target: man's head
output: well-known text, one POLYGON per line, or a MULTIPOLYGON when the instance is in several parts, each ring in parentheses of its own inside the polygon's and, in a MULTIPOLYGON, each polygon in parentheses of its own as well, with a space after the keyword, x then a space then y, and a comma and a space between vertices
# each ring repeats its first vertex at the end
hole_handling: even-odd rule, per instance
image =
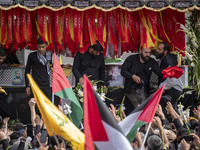
POLYGON ((47 46, 48 46, 46 41, 44 41, 46 40, 40 37, 39 39, 38 37, 37 43, 37 47, 40 54, 45 55, 46 53, 47 46))
POLYGON ((141 48, 140 52, 140 56, 141 58, 144 62, 148 61, 151 55, 151 48, 141 48))
POLYGON ((177 139, 176 139, 179 144, 184 136, 189 134, 187 129, 183 127, 180 127, 178 130, 177 135, 177 139))
POLYGON ((5 48, 1 47, 0 48, 0 65, 3 63, 7 56, 7 53, 5 48))
POLYGON ((92 54, 94 56, 99 56, 102 51, 103 51, 103 48, 99 42, 100 41, 96 41, 96 45, 95 43, 94 45, 89 47, 88 49, 91 55, 92 54))
POLYGON ((148 138, 147 143, 148 150, 160 150, 162 147, 162 141, 160 137, 156 135, 152 135, 148 138))
POLYGON ((170 52, 170 48, 171 48, 169 44, 166 42, 161 42, 158 46, 158 48, 157 48, 155 53, 156 59, 162 59, 170 52))

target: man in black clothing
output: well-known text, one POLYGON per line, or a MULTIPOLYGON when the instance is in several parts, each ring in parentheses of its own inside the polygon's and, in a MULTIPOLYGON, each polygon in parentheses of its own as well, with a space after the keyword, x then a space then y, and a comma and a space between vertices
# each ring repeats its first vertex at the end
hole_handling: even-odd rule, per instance
MULTIPOLYGON (((170 101, 176 111, 178 112, 177 107, 177 100, 181 94, 183 85, 180 79, 172 78, 163 79, 163 75, 160 75, 158 81, 159 86, 160 84, 160 88, 164 83, 166 84, 163 95, 162 96, 160 102, 160 104, 162 107, 163 108, 165 108, 166 105, 166 102, 170 101)), ((161 42, 158 46, 157 51, 156 49, 155 54, 156 58, 160 60, 158 63, 160 67, 161 70, 168 68, 169 66, 172 67, 177 65, 177 61, 176 56, 170 53, 170 45, 166 42, 161 42)), ((166 114, 166 113, 165 109, 163 109, 164 113, 166 114)))
POLYGON ((149 48, 143 48, 140 50, 140 54, 137 54, 129 56, 125 61, 122 66, 121 73, 122 75, 125 79, 125 83, 124 88, 128 98, 132 103, 134 108, 136 107, 145 99, 144 94, 145 93, 146 96, 148 96, 150 92, 150 77, 152 73, 152 71, 158 75, 161 75, 161 71, 158 66, 157 62, 152 58, 150 57, 151 53, 151 49, 149 48), (141 96, 143 96, 138 99, 133 99, 134 95, 133 95, 138 88, 144 89, 143 90, 144 92, 141 96))
POLYGON ((3 63, 6 59, 7 55, 8 55, 6 51, 3 47, 0 47, 0 65, 3 64, 3 63))
MULTIPOLYGON (((171 67, 175 66, 177 65, 176 56, 170 53, 170 45, 166 42, 161 42, 158 46, 157 50, 155 52, 156 59, 157 59, 161 60, 157 63, 159 63, 160 70, 161 68, 162 70, 170 66, 171 67)), ((159 84, 164 81, 163 76, 164 75, 160 75, 159 78, 159 84)))
MULTIPOLYGON (((5 48, 1 47, 0 48, 0 69, 2 69, 8 67, 8 65, 13 64, 20 64, 20 63, 16 55, 17 54, 8 54, 5 48)), ((0 85, 0 93, 3 93, 3 91, 1 91, 2 87, 0 85)))
POLYGON ((37 41, 37 46, 38 50, 36 52, 30 53, 28 59, 25 72, 25 79, 26 91, 27 95, 32 97, 30 88, 28 79, 26 75, 32 71, 32 76, 35 81, 40 88, 46 96, 50 99, 51 99, 52 92, 51 91, 49 79, 50 71, 51 56, 51 52, 47 51, 46 50, 47 46, 47 42, 39 38, 37 41))
POLYGON ((16 55, 17 54, 11 53, 13 54, 8 54, 5 48, 1 47, 0 48, 0 67, 1 65, 0 69, 3 65, 5 66, 6 65, 7 66, 11 64, 20 64, 20 63, 16 55))
POLYGON ((101 51, 103 51, 103 48, 99 42, 98 40, 95 45, 89 47, 87 51, 83 54, 79 52, 77 52, 75 57, 74 60, 72 71, 76 79, 76 83, 78 83, 79 82, 82 86, 83 84, 83 75, 85 75, 89 76, 89 79, 92 80, 100 80, 105 82, 105 66, 104 57, 101 51))

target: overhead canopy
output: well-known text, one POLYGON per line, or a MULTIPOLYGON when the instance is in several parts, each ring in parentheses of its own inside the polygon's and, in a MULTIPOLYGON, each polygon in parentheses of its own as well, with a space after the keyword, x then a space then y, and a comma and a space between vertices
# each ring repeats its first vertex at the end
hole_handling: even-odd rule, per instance
POLYGON ((197 0, 145 0, 0 0, 0 8, 6 10, 16 7, 22 7, 28 10, 34 10, 42 8, 48 8, 55 11, 58 10, 65 9, 63 8, 69 7, 84 11, 91 8, 95 8, 100 9, 104 11, 110 11, 117 8, 125 9, 129 11, 134 11, 139 10, 144 8, 156 11, 160 11, 169 8, 174 9, 178 11, 184 12, 189 10, 192 9, 200 9, 200 2, 197 0))
POLYGON ((192 1, 174 1, 170 0, 162 1, 143 0, 139 1, 134 0, 130 1, 120 0, 107 1, 83 0, 6 0, 0 0, 0 44, 7 49, 10 53, 27 47, 31 50, 37 50, 37 38, 40 37, 44 38, 48 44, 48 50, 56 51, 60 53, 68 53, 73 55, 78 51, 85 52, 90 45, 96 44, 96 39, 100 42, 104 49, 102 54, 114 57, 114 55, 120 56, 123 52, 128 51, 137 52, 139 47, 149 47, 155 50, 159 42, 164 41, 168 42, 171 46, 171 50, 175 52, 179 51, 180 52, 185 51, 185 34, 182 30, 185 24, 185 10, 197 8, 198 4, 192 1))

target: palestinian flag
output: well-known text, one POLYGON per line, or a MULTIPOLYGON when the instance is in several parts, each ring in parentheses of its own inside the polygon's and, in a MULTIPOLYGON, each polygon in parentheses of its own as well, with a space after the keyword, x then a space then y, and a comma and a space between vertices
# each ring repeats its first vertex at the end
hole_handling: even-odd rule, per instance
POLYGON ((65 74, 56 57, 55 53, 54 52, 53 67, 53 71, 52 88, 52 92, 56 95, 62 99, 60 100, 67 102, 67 106, 68 104, 71 108, 72 114, 71 112, 70 116, 68 115, 69 118, 71 118, 73 123, 78 127, 79 127, 81 120, 83 116, 83 111, 76 97, 68 80, 65 74))
POLYGON ((147 123, 151 123, 153 119, 157 108, 161 98, 165 85, 165 83, 161 88, 156 91, 153 95, 148 98, 138 107, 129 115, 123 120, 119 123, 119 125, 121 128, 123 132, 127 137, 130 142, 132 142, 135 137, 136 133, 137 133, 138 129, 139 128, 147 123))
POLYGON ((97 94, 92 88, 92 86, 89 80, 85 75, 84 78, 84 123, 85 143, 85 150, 94 150, 94 143, 96 147, 96 148, 100 150, 132 150, 131 144, 130 143, 124 135, 117 123, 115 119, 107 107, 103 102, 99 96, 97 94))

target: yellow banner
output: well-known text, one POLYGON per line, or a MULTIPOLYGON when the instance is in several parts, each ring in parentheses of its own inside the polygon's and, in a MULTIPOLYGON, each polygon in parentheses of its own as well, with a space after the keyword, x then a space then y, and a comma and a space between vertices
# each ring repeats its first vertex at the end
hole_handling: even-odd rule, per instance
POLYGON ((30 74, 27 74, 27 76, 29 80, 36 102, 41 114, 47 129, 49 136, 53 136, 53 133, 55 133, 55 135, 59 135, 63 137, 66 140, 70 142, 71 142, 73 150, 84 150, 85 139, 85 135, 65 116, 50 100, 46 97, 37 85, 30 74))

